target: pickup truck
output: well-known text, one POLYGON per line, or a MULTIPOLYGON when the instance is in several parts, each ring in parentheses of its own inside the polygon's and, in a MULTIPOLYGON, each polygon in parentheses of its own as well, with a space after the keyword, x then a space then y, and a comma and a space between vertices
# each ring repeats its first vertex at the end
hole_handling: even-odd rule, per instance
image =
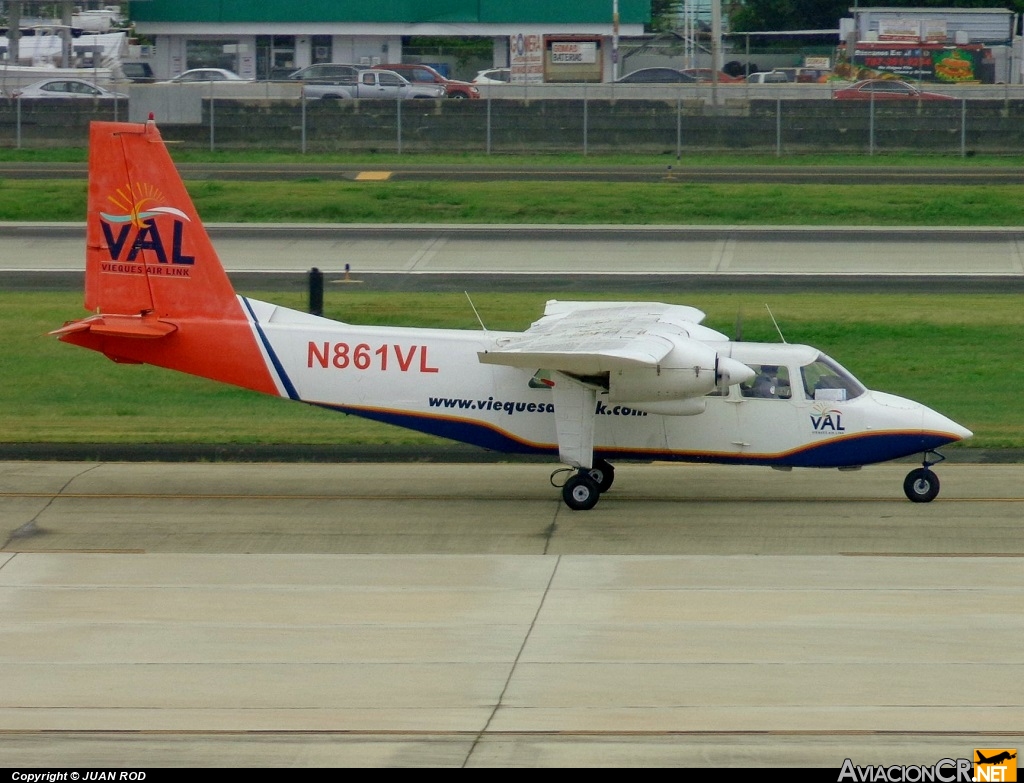
POLYGON ((304 84, 303 93, 307 99, 389 99, 444 98, 447 93, 443 84, 413 84, 397 73, 386 70, 367 69, 358 72, 354 83, 324 84, 304 84))
POLYGON ((398 73, 414 84, 439 84, 445 87, 447 97, 455 99, 477 99, 481 98, 479 89, 476 85, 463 81, 448 79, 432 67, 424 64, 390 64, 373 66, 375 70, 391 70, 398 73))

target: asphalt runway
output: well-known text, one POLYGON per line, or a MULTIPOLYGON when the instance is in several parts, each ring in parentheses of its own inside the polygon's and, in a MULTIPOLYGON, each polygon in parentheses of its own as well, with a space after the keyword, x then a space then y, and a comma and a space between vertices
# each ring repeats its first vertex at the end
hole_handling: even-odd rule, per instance
POLYGON ((0 618, 0 755, 10 767, 306 766, 439 767, 839 767, 847 757, 857 764, 925 764, 1024 743, 1024 530, 1024 465, 941 464, 942 493, 932 504, 912 504, 901 496, 902 477, 912 464, 889 464, 852 472, 622 463, 614 487, 592 512, 570 512, 547 481, 553 466, 540 464, 194 464, 71 462, 0 462, 0 618))
MULTIPOLYGON (((590 165, 564 168, 552 165, 462 164, 457 167, 441 164, 417 164, 412 162, 387 165, 322 163, 254 164, 180 163, 177 167, 184 180, 273 181, 301 180, 311 178, 355 181, 371 167, 376 175, 383 169, 391 181, 561 181, 719 183, 804 183, 844 185, 855 184, 905 184, 909 182, 920 185, 1019 184, 1024 181, 1024 173, 1014 168, 973 167, 937 168, 894 166, 819 166, 797 165, 760 166, 699 166, 686 161, 668 160, 664 164, 622 166, 590 165)), ((11 180, 67 179, 84 181, 87 177, 87 163, 9 161, 0 163, 0 178, 11 180)))

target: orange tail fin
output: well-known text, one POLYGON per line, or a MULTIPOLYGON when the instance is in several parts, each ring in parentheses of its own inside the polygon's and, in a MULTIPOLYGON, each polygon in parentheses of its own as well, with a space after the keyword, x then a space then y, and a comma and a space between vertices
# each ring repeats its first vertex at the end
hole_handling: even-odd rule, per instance
POLYGON ((116 361, 154 364, 278 395, 252 322, 239 301, 169 155, 154 122, 142 124, 101 122, 91 123, 90 137, 85 306, 98 315, 65 326, 55 332, 62 340, 100 351, 116 361))

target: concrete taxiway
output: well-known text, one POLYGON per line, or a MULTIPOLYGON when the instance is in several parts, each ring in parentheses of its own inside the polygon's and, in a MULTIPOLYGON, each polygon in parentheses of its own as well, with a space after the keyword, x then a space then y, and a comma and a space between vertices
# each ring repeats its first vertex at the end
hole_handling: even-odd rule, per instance
POLYGON ((664 464, 619 466, 615 486, 592 512, 568 512, 547 480, 552 466, 537 464, 217 464, 0 462, 0 662, 0 754, 9 765, 54 766, 810 766, 839 768, 846 757, 858 764, 933 764, 941 758, 970 757, 974 748, 1024 745, 1024 525, 1024 465, 943 464, 941 496, 931 504, 910 504, 899 489, 910 463, 870 467, 854 473, 664 464))
MULTIPOLYGON (((254 272, 269 273, 304 272, 314 266, 330 275, 351 274, 398 275, 547 275, 555 279, 570 274, 603 275, 659 274, 736 276, 781 275, 883 276, 893 278, 928 276, 1024 278, 1024 232, 1017 228, 943 228, 676 226, 605 226, 359 225, 261 225, 216 224, 207 226, 223 263, 230 273, 254 272)), ((84 224, 0 224, 0 271, 41 272, 81 272, 84 267, 84 224)))

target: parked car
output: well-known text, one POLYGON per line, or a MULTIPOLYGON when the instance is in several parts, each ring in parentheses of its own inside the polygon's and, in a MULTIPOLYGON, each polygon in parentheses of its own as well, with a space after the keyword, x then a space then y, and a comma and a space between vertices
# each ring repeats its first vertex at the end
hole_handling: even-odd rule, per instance
POLYGON ((761 72, 753 73, 746 77, 747 83, 754 84, 785 83, 789 83, 793 80, 783 71, 769 71, 767 72, 761 72))
POLYGON ((828 69, 804 67, 778 68, 790 77, 790 81, 798 83, 826 83, 832 72, 828 69))
MULTIPOLYGON (((714 71, 709 68, 690 68, 688 69, 682 69, 682 72, 692 77, 696 81, 710 83, 714 81, 714 71)), ((745 79, 741 76, 734 77, 720 70, 717 75, 717 79, 718 83, 743 83, 745 79)))
POLYGON ((374 69, 389 70, 400 74, 412 83, 423 84, 439 84, 445 87, 447 97, 457 99, 480 99, 480 93, 479 88, 468 82, 448 79, 430 66, 421 64, 390 64, 386 65, 373 66, 374 69))
MULTIPOLYGON (((295 70, 294 66, 272 66, 266 75, 265 79, 268 81, 287 81, 295 70)), ((257 77, 261 79, 265 77, 257 77)))
POLYGON ((479 71, 472 81, 475 84, 490 84, 494 85, 503 84, 508 84, 511 80, 511 68, 494 68, 479 71))
POLYGON ((187 83, 221 81, 245 81, 241 76, 227 69, 215 68, 198 68, 188 70, 164 83, 187 83))
POLYGON ((397 73, 389 70, 368 69, 359 72, 355 83, 347 84, 334 84, 306 83, 302 91, 306 99, 421 99, 442 98, 446 97, 445 86, 438 84, 413 84, 397 73))
POLYGON ((133 83, 152 83, 156 81, 155 75, 149 63, 135 62, 126 62, 121 64, 121 70, 127 80, 133 83))
POLYGON ((677 69, 665 67, 651 67, 637 70, 619 78, 615 83, 632 84, 677 83, 693 83, 697 81, 694 77, 677 69))
POLYGON ((53 78, 36 82, 11 92, 11 98, 36 99, 46 99, 50 98, 65 99, 128 99, 127 95, 100 87, 84 80, 68 78, 53 78))
POLYGON ((355 84, 360 71, 365 69, 365 66, 343 63, 318 63, 295 70, 286 77, 288 81, 298 81, 308 84, 335 85, 348 85, 355 84))
POLYGON ((952 96, 936 93, 923 91, 914 85, 894 79, 870 79, 857 82, 846 88, 836 90, 833 94, 833 98, 843 100, 873 100, 877 101, 906 100, 955 100, 952 96))

